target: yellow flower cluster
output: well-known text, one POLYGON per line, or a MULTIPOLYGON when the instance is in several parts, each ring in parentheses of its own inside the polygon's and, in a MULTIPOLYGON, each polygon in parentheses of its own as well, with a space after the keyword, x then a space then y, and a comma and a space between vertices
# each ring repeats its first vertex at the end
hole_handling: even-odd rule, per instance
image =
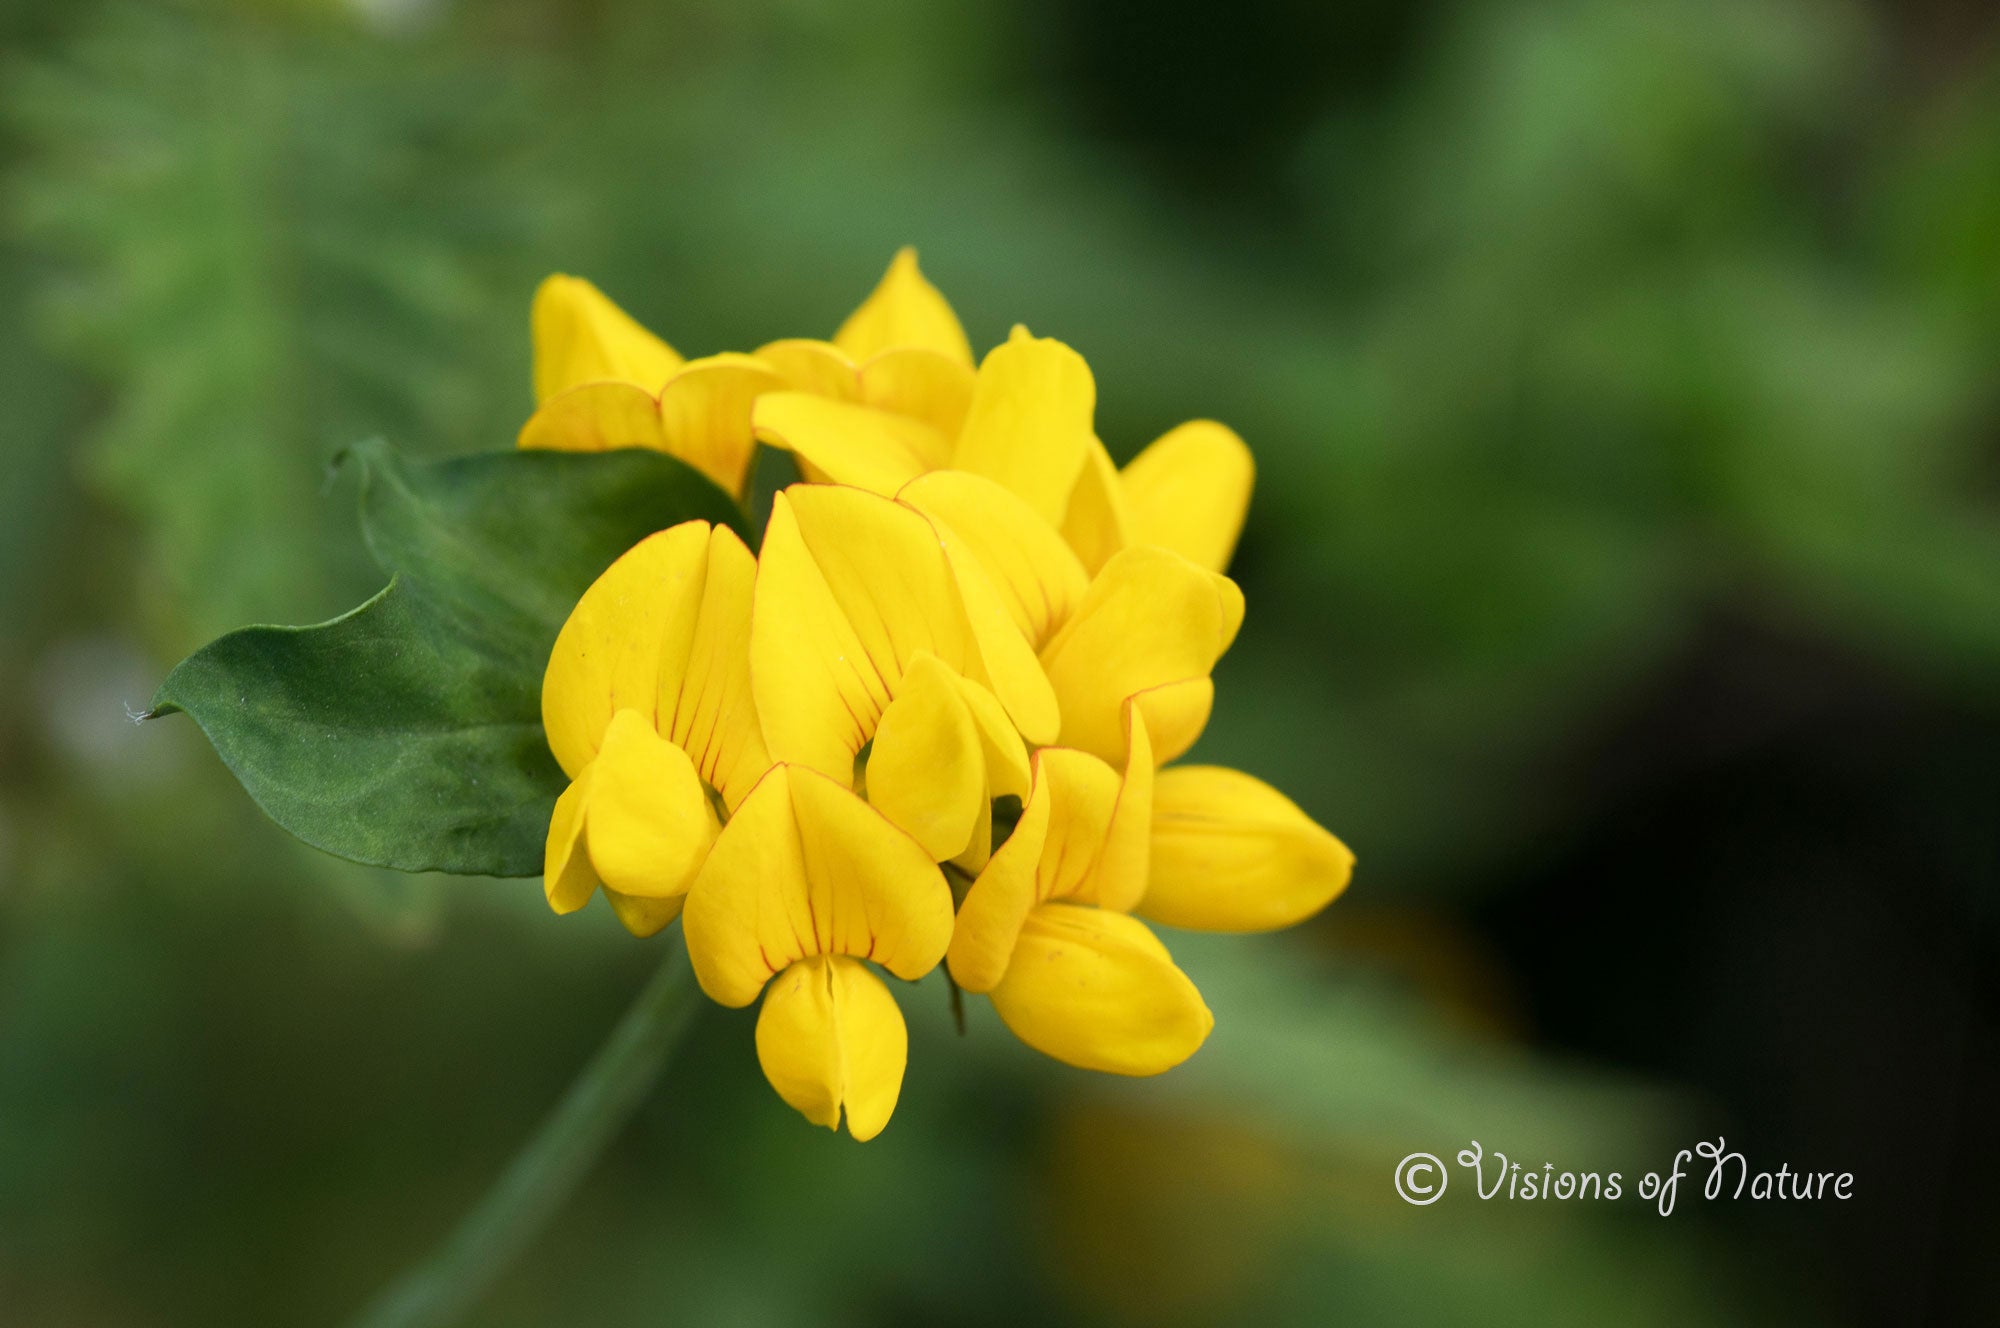
POLYGON ((1196 741, 1212 708, 1211 669, 1237 633, 1245 603, 1223 570, 1235 546, 1253 481, 1248 449, 1224 426, 1200 420, 1170 431, 1120 471, 1094 433, 1095 380, 1075 350, 1020 329, 977 364, 958 319, 906 250, 830 342, 785 339, 744 354, 685 360, 582 279, 551 276, 534 301, 536 409, 520 445, 584 451, 647 446, 682 458, 740 494, 757 444, 790 451, 804 480, 779 492, 756 556, 728 529, 693 521, 652 536, 621 557, 582 597, 559 636, 544 682, 543 715, 550 748, 571 780, 549 827, 545 885, 553 909, 572 912, 601 888, 629 930, 647 936, 680 915, 699 984, 718 1003, 742 1008, 762 997, 756 1051, 773 1087, 808 1119, 867 1140, 886 1125, 901 1089, 908 1039, 897 1003, 870 965, 913 981, 943 962, 960 989, 985 994, 1020 1040, 1071 1065, 1129 1075, 1157 1074, 1192 1055, 1214 1023, 1200 995, 1141 917, 1180 928, 1255 932, 1311 916, 1347 885, 1351 853, 1272 787, 1232 769, 1170 763, 1196 741))

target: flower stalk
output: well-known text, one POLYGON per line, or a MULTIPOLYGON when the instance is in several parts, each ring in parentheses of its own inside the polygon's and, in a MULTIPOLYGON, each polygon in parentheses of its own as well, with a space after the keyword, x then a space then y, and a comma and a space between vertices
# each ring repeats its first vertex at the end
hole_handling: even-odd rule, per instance
POLYGON ((697 1005, 696 986, 684 946, 672 943, 664 960, 554 1110, 489 1191, 432 1255, 406 1272, 351 1321, 351 1328, 438 1328, 461 1321, 512 1262, 564 1206, 652 1087, 689 1025, 697 1005))

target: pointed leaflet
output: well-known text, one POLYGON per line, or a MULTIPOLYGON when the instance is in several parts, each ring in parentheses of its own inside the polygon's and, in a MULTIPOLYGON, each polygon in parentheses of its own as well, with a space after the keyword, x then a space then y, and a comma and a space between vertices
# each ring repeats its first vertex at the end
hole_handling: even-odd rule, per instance
POLYGON ((382 593, 340 618, 313 627, 249 627, 222 637, 176 666, 153 699, 153 713, 188 712, 262 809, 307 843, 351 860, 406 870, 520 876, 540 874, 551 811, 565 781, 542 736, 540 683, 556 633, 584 590, 619 554, 651 532, 697 517, 742 527, 742 515, 721 491, 686 465, 656 453, 497 452, 432 463, 409 461, 381 443, 352 450, 362 470, 362 523, 370 551, 394 580, 382 593))

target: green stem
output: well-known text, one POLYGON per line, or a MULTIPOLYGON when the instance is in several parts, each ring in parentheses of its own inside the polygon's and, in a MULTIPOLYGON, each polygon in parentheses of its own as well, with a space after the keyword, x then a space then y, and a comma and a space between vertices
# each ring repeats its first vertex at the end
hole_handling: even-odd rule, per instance
POLYGON ((672 944, 664 961, 539 1130, 442 1246, 392 1284, 351 1322, 350 1328, 437 1328, 460 1321, 571 1196, 650 1089, 685 1030, 697 1005, 692 970, 683 945, 672 944))

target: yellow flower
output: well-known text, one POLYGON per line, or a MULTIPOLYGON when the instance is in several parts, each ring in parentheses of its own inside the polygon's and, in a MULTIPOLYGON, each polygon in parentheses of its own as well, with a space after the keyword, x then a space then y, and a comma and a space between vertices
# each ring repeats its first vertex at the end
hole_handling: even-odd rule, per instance
POLYGON ((1083 358, 1057 340, 1036 338, 1017 326, 1008 342, 990 352, 980 366, 964 408, 955 413, 956 427, 891 408, 796 391, 773 393, 752 411, 758 438, 794 452, 808 476, 889 496, 925 472, 945 468, 986 475, 1023 497, 1051 526, 1060 523, 1092 441, 1095 383, 1083 358))
MULTIPOLYGON (((836 332, 831 342, 789 338, 761 346, 755 354, 783 374, 792 392, 854 407, 850 417, 871 427, 892 430, 891 452, 912 447, 931 453, 941 452, 943 440, 957 433, 972 396, 974 358, 962 326, 943 295, 922 276, 914 250, 906 247, 897 254, 876 288, 836 332)), ((782 418, 791 407, 779 406, 775 418, 782 418)), ((807 478, 819 480, 826 476, 808 471, 807 478)))
POLYGON ((958 319, 917 268, 914 250, 900 252, 876 291, 843 325, 832 343, 783 339, 761 348, 755 356, 725 353, 689 361, 629 316, 588 280, 560 274, 546 278, 535 297, 531 317, 537 410, 518 435, 520 447, 583 452, 642 446, 687 460, 732 494, 742 493, 753 451, 751 406, 760 395, 788 388, 881 407, 916 431, 956 428, 971 392, 973 357, 958 319))
POLYGON ((848 790, 809 768, 779 764, 769 771, 723 827, 693 886, 684 920, 687 942, 698 980, 708 996, 726 1006, 743 1007, 765 993, 755 1041, 767 1078, 783 1098, 812 1122, 835 1128, 845 1107, 848 1130, 856 1139, 871 1139, 887 1122, 899 1095, 907 1052, 906 1028, 893 997, 867 966, 870 961, 909 981, 921 977, 938 964, 951 937, 951 893, 929 855, 848 790))
POLYGON ((914 981, 943 961, 960 987, 989 996, 1005 1024, 1027 1044, 1072 1065, 1124 1074, 1157 1074, 1194 1054, 1214 1025, 1200 994, 1143 921, 1219 931, 1259 931, 1301 921, 1345 889, 1354 860, 1345 847, 1268 784, 1219 766, 1162 767, 1196 742, 1213 708, 1212 670, 1241 627, 1245 600, 1225 569, 1246 511, 1254 471, 1240 438, 1211 421, 1181 425, 1118 472, 1094 432, 1095 381, 1080 355, 1019 328, 978 366, 954 312, 905 251, 830 342, 794 339, 687 364, 582 280, 551 277, 535 305, 537 412, 521 436, 524 447, 652 446, 685 457, 736 489, 757 439, 793 451, 805 481, 778 492, 756 557, 729 531, 694 521, 652 537, 618 560, 583 597, 557 640, 543 688, 547 739, 571 783, 551 818, 545 887, 555 910, 579 909, 600 885, 629 929, 647 935, 680 914, 699 982, 718 1003, 744 1007, 762 997, 756 1053, 774 1089, 809 1120, 868 1139, 885 1127, 901 1089, 908 1038, 896 1001, 869 964, 914 981))
POLYGON ((688 361, 633 320, 586 280, 558 274, 545 280, 535 298, 532 317, 538 409, 518 435, 519 447, 575 451, 644 447, 669 453, 690 463, 732 494, 742 491, 754 446, 750 425, 751 404, 759 394, 784 385, 772 367, 752 357, 727 353, 688 361))
MULTIPOLYGON (((1240 590, 1212 569, 1232 550, 1248 493, 1160 483, 1153 520, 1181 533, 1180 548, 1205 555, 1178 559, 1165 545, 1137 544, 1115 553, 1093 579, 1072 549, 1013 496, 974 476, 935 471, 904 486, 899 500, 926 514, 996 591, 1018 630, 1035 650, 1057 697, 1062 721, 1059 742, 1115 762, 1124 748, 1122 704, 1130 697, 1146 720, 1156 761, 1169 762, 1189 748, 1206 723, 1214 695, 1209 671, 1232 642, 1244 614, 1240 590)), ((1152 867, 1138 912, 1170 925, 1209 931, 1257 931, 1295 925, 1336 898, 1351 877, 1353 858, 1347 848, 1269 784, 1223 767, 1189 766, 1162 770, 1156 779, 1152 867)), ((1200 423, 1183 426, 1149 451, 1207 451, 1211 459, 1229 454, 1200 423)), ((1190 461, 1179 473, 1186 476, 1201 468, 1190 461)))
POLYGON ((1088 572, 1095 573, 1119 550, 1136 545, 1164 546, 1215 572, 1225 568, 1239 535, 1255 474, 1249 451, 1234 432, 1213 421, 1190 421, 1161 436, 1120 472, 1094 433, 1095 380, 1081 356, 1058 340, 1036 338, 1020 326, 971 373, 964 335, 945 298, 922 277, 908 248, 832 344, 798 341, 772 343, 757 354, 784 369, 794 390, 763 395, 752 409, 756 436, 795 454, 808 479, 853 485, 891 497, 916 476, 945 468, 993 478, 1020 496, 1070 543, 1088 572), (873 335, 855 337, 857 324, 873 335))
POLYGON ((641 326, 586 279, 556 273, 545 279, 538 289, 531 310, 535 391, 538 404, 582 383, 614 380, 643 386, 664 383, 685 361, 673 348, 641 326))
POLYGON ((543 683, 542 713, 548 745, 572 783, 556 804, 545 857, 545 891, 555 912, 581 909, 601 883, 624 925, 640 936, 656 932, 680 913, 684 895, 716 835, 718 819, 708 791, 716 789, 724 810, 738 806, 769 762, 750 701, 747 650, 754 558, 732 531, 694 520, 648 538, 620 558, 585 593, 558 636, 543 683))
POLYGON ((947 961, 954 980, 967 991, 988 993, 1005 1024, 1026 1043, 1070 1065, 1130 1075, 1157 1074, 1187 1059, 1203 1042, 1214 1023, 1198 992, 1144 925, 1126 916, 1146 890, 1154 771, 1145 722, 1134 707, 1122 774, 1094 755, 1068 748, 1049 747, 1034 755, 1033 788, 1015 828, 971 886, 958 912, 947 961))
POLYGON ((905 498, 961 539, 1038 654, 1062 711, 1061 737, 1033 756, 1033 789, 1016 827, 965 895, 950 953, 951 975, 967 991, 989 992, 1004 1021, 1027 1043, 1073 1065, 1128 1074, 1156 1073, 1192 1055, 1210 1028, 1206 1007, 1157 939, 1127 912, 1194 929, 1236 931, 1285 926, 1310 916, 1346 887, 1352 855, 1280 794, 1246 774, 1214 767, 1154 770, 1190 747, 1206 723, 1214 693, 1209 671, 1235 637, 1244 612, 1235 584, 1167 549, 1141 545, 1121 550, 1090 580, 1064 542, 974 477, 933 474, 907 487, 905 498))
POLYGON ((992 798, 1027 791, 1026 742, 1052 742, 1060 730, 1055 697, 1038 661, 976 568, 957 568, 950 542, 924 514, 909 506, 855 488, 799 484, 777 495, 762 551, 749 635, 753 697, 773 759, 798 762, 846 786, 855 783, 857 759, 866 748, 865 787, 868 799, 941 861, 963 858, 971 870, 984 862, 992 798))
POLYGON ((1165 548, 1140 544, 1120 551, 1092 578, 1066 543, 1023 502, 990 481, 961 473, 935 472, 906 485, 900 501, 929 517, 950 550, 961 550, 953 568, 973 599, 996 598, 1032 650, 1057 704, 1060 721, 1055 741, 1114 762, 1125 753, 1124 705, 1136 696, 1160 760, 1170 760, 1188 749, 1205 725, 1214 696, 1208 673, 1233 640, 1243 616, 1243 597, 1233 582, 1165 548))
POLYGON ((1020 327, 975 370, 970 343, 946 298, 922 275, 913 248, 898 252, 878 286, 829 341, 775 340, 748 356, 729 352, 688 362, 584 279, 558 274, 543 281, 532 310, 538 409, 521 431, 519 446, 579 451, 646 446, 687 460, 733 494, 742 492, 756 439, 795 453, 807 480, 855 485, 890 497, 915 476, 944 467, 985 475, 1012 489, 1062 532, 1092 574, 1123 548, 1141 544, 1169 548, 1216 572, 1225 568, 1240 530, 1255 474, 1249 451, 1232 431, 1212 421, 1192 421, 1166 433, 1120 472, 1093 431, 1095 382, 1084 360, 1060 341, 1034 338, 1020 327))

